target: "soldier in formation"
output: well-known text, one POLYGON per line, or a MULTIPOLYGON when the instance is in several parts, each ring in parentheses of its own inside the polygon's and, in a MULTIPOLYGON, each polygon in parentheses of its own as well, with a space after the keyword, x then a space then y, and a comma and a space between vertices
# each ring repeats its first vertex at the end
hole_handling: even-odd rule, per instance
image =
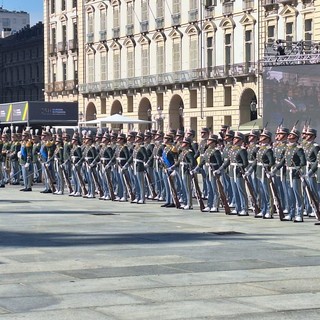
POLYGON ((64 194, 66 185, 69 192, 69 196, 91 198, 98 196, 99 200, 129 201, 139 204, 145 204, 147 199, 163 202, 160 207, 169 208, 174 207, 186 210, 192 210, 194 193, 199 197, 194 174, 202 178, 203 188, 200 193, 200 199, 205 205, 200 207, 203 212, 216 213, 223 205, 229 214, 248 216, 252 210, 256 218, 272 219, 277 213, 282 221, 303 222, 304 216, 315 217, 319 220, 320 148, 316 143, 317 131, 308 125, 303 130, 303 136, 294 126, 291 131, 280 124, 274 136, 266 127, 262 132, 253 128, 247 137, 242 132, 235 132, 223 125, 218 135, 211 133, 208 128, 202 128, 200 142, 196 142, 194 130, 171 130, 165 134, 161 131, 153 131, 137 132, 132 130, 127 134, 98 129, 97 133, 82 131, 82 139, 77 129, 72 136, 58 130, 56 134, 47 127, 41 131, 41 140, 37 132, 26 128, 19 137, 18 129, 10 135, 7 128, 2 131, 0 146, 0 187, 4 187, 6 183, 20 183, 20 171, 22 175, 23 191, 32 191, 32 184, 43 181, 45 187, 42 193, 64 194), (18 158, 18 169, 15 162, 18 158))

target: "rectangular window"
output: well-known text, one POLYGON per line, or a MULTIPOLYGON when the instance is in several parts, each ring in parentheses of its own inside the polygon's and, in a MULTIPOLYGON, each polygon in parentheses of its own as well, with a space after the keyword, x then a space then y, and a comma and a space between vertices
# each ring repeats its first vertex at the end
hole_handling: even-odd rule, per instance
POLYGON ((224 101, 225 99, 224 104, 226 106, 231 106, 232 104, 232 94, 231 87, 229 86, 225 86, 224 91, 225 89, 224 96, 224 101))
POLYGON ((93 34, 94 32, 94 17, 92 12, 91 12, 89 13, 88 14, 88 34, 93 34))
POLYGON ((180 71, 181 69, 181 42, 180 38, 176 38, 174 39, 173 40, 173 71, 180 71))
POLYGON ((305 35, 304 40, 309 41, 311 41, 313 37, 312 34, 312 27, 313 23, 312 19, 306 19, 304 23, 305 35))
POLYGON ((156 16, 159 18, 164 17, 164 0, 157 0, 156 7, 156 16))
POLYGON ((73 8, 76 8, 77 6, 77 0, 73 0, 72 4, 73 2, 73 8))
POLYGON ((100 31, 104 31, 107 30, 107 23, 106 25, 107 19, 107 14, 106 10, 101 10, 100 13, 100 31))
POLYGON ((197 35, 194 35, 190 36, 190 46, 189 50, 190 58, 190 69, 194 69, 198 68, 198 37, 197 35))
POLYGON ((267 39, 269 40, 267 40, 269 44, 272 44, 275 40, 275 26, 273 25, 269 26, 268 25, 267 32, 267 39))
POLYGON ((101 72, 100 70, 101 81, 103 81, 107 80, 107 56, 105 52, 102 52, 101 55, 100 64, 101 72))
POLYGON ((78 40, 78 31, 77 22, 73 22, 73 38, 76 44, 77 44, 78 40))
POLYGON ((173 0, 172 3, 172 14, 177 14, 181 12, 181 9, 180 0, 173 0))
POLYGON ((212 35, 208 35, 207 38, 207 66, 208 68, 212 68, 214 65, 214 39, 212 35))
POLYGON ((127 25, 133 25, 134 21, 134 17, 133 2, 131 2, 127 4, 127 25))
POLYGON ((198 91, 196 90, 189 90, 190 96, 190 108, 197 108, 197 95, 198 91))
POLYGON ((67 37, 67 29, 66 25, 63 25, 62 28, 62 38, 64 46, 66 45, 67 37))
POLYGON ((113 27, 115 28, 119 28, 120 24, 119 26, 119 6, 114 6, 113 9, 113 27))
POLYGON ((164 70, 165 61, 164 63, 165 58, 164 49, 164 43, 162 42, 157 42, 157 73, 160 74, 165 73, 165 68, 164 70))
POLYGON ((149 75, 149 45, 143 45, 141 49, 141 55, 142 63, 141 61, 142 69, 142 76, 146 76, 149 75))
POLYGON ((61 10, 64 11, 66 10, 66 0, 61 0, 61 10))
POLYGON ((288 22, 285 24, 285 28, 286 46, 287 50, 291 50, 292 49, 293 35, 293 22, 288 22))
POLYGON ((214 98, 213 92, 213 88, 207 88, 206 91, 206 107, 213 107, 213 96, 214 98))
POLYGON ((228 68, 230 66, 231 62, 231 34, 229 33, 230 34, 225 34, 225 64, 228 68))
POLYGON ((141 21, 146 21, 150 20, 148 18, 148 0, 142 0, 141 5, 141 21))
POLYGON ((76 59, 74 62, 74 79, 77 84, 78 82, 78 62, 76 59))
POLYGON ((52 82, 55 83, 56 81, 56 66, 54 63, 52 66, 52 82))
POLYGON ((113 71, 114 77, 114 79, 119 79, 120 77, 120 52, 119 50, 115 50, 114 52, 113 61, 114 59, 113 63, 114 73, 113 71))
POLYGON ((55 12, 55 0, 51 0, 51 9, 50 7, 51 11, 50 9, 51 14, 54 14, 55 12))
POLYGON ((55 47, 56 43, 56 29, 54 28, 52 29, 51 30, 51 41, 52 45, 54 45, 55 47))
POLYGON ((194 10, 198 9, 198 0, 190 0, 190 10, 194 10))
POLYGON ((252 30, 246 30, 245 33, 245 62, 248 63, 252 61, 252 30))
POLYGON ((63 81, 66 81, 67 79, 67 65, 65 62, 62 64, 63 72, 63 81))
POLYGON ((127 73, 128 78, 130 78, 134 77, 134 52, 133 48, 128 48, 127 55, 127 73))
POLYGON ((93 55, 89 55, 88 58, 88 83, 93 83, 94 81, 94 57, 93 55))

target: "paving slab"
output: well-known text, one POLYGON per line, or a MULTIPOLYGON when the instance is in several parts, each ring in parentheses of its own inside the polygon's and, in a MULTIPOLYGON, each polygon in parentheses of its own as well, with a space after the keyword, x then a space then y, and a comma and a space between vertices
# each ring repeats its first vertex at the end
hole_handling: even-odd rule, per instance
POLYGON ((226 216, 223 211, 213 214, 201 213, 195 201, 193 211, 160 208, 161 202, 149 201, 144 205, 77 198, 40 194, 41 186, 35 185, 30 193, 19 192, 19 186, 8 186, 0 191, 0 320, 77 319, 95 320, 110 319, 199 319, 254 320, 319 319, 320 302, 320 262, 319 227, 314 225, 315 219, 307 219, 303 224, 285 223, 275 219, 268 221, 249 217, 226 216))

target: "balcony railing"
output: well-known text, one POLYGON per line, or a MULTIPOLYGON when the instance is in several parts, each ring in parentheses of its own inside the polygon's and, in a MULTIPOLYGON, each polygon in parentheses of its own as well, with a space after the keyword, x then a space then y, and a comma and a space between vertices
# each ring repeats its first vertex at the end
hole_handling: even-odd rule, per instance
POLYGON ((234 8, 234 4, 232 3, 224 3, 222 9, 223 16, 224 15, 232 15, 233 13, 234 8))
POLYGON ((69 80, 65 81, 65 90, 71 91, 77 89, 77 87, 78 81, 74 80, 69 80))
POLYGON ((262 0, 262 6, 267 6, 278 5, 278 0, 262 0))
POLYGON ((210 19, 214 18, 215 14, 215 7, 213 6, 209 7, 206 7, 204 11, 204 18, 206 19, 210 19))
POLYGON ((85 84, 79 86, 80 93, 85 94, 89 93, 112 92, 115 90, 122 90, 137 89, 146 87, 169 86, 176 84, 184 84, 207 80, 216 79, 216 80, 230 78, 230 77, 237 78, 242 78, 258 74, 258 63, 248 62, 235 64, 226 66, 224 65, 208 68, 201 68, 176 72, 167 73, 145 76, 112 80, 85 84))
POLYGON ((143 33, 147 33, 149 29, 149 21, 145 20, 145 21, 140 22, 140 32, 143 33))
POLYGON ((302 3, 303 10, 304 9, 308 7, 312 7, 314 4, 315 0, 303 0, 302 3))
POLYGON ((288 4, 296 4, 297 2, 297 0, 277 0, 277 2, 285 5, 288 4))
POLYGON ((126 36, 133 36, 134 32, 134 26, 133 24, 129 24, 127 25, 126 26, 126 36))
POLYGON ((253 10, 254 8, 254 0, 243 0, 243 9, 244 11, 253 10))
POLYGON ((50 44, 49 47, 49 53, 52 54, 56 54, 57 53, 57 49, 56 44, 50 44))
POLYGON ((106 30, 102 30, 104 31, 100 31, 99 34, 99 41, 106 41, 107 39, 107 34, 106 30))
POLYGON ((116 28, 112 28, 112 38, 115 39, 119 39, 120 37, 120 27, 114 27, 116 28))
POLYGON ((59 81, 61 82, 55 82, 54 86, 54 90, 55 92, 59 92, 64 91, 65 86, 65 82, 63 81, 59 81))
POLYGON ((188 13, 188 19, 189 23, 196 22, 198 19, 198 9, 192 9, 194 10, 190 10, 188 13))
POLYGON ((68 41, 68 49, 71 50, 77 50, 78 48, 78 43, 77 39, 72 39, 68 41))
POLYGON ((155 29, 159 30, 164 28, 164 17, 159 17, 155 19, 155 29))
POLYGON ((45 86, 45 91, 48 93, 50 93, 54 91, 54 83, 47 83, 45 86))
POLYGON ((92 33, 88 33, 87 36, 87 43, 92 44, 90 43, 94 43, 94 34, 92 33))
POLYGON ((58 52, 63 52, 67 51, 67 49, 66 42, 64 41, 60 42, 58 42, 58 47, 57 45, 58 49, 58 52))
POLYGON ((171 15, 172 21, 172 26, 179 26, 181 23, 181 17, 180 13, 175 13, 177 14, 173 14, 171 15))

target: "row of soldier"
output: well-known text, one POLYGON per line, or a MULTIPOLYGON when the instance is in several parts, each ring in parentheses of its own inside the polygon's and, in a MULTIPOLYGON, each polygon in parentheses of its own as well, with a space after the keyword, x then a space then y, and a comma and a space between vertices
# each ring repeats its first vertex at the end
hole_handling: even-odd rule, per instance
POLYGON ((227 126, 222 126, 219 135, 211 134, 208 128, 202 128, 199 144, 195 140, 195 130, 172 130, 165 134, 161 131, 154 130, 143 132, 131 131, 127 134, 99 130, 94 137, 91 131, 79 133, 76 129, 72 137, 65 132, 53 133, 48 127, 40 133, 27 129, 20 134, 16 132, 9 135, 6 127, 2 133, 0 145, 0 187, 4 187, 6 183, 19 184, 21 174, 24 186, 20 191, 32 191, 32 183, 43 180, 45 187, 43 193, 63 194, 66 184, 70 196, 92 198, 97 194, 101 200, 115 200, 143 204, 147 198, 163 201, 162 207, 175 207, 188 210, 193 208, 193 194, 197 199, 203 212, 217 212, 222 204, 226 213, 247 216, 250 209, 254 211, 256 217, 270 219, 276 211, 282 220, 302 222, 304 215, 319 217, 318 207, 320 174, 320 158, 319 147, 315 142, 317 131, 309 127, 305 127, 300 138, 300 132, 294 127, 291 131, 281 125, 276 132, 274 142, 270 131, 265 128, 262 132, 252 129, 247 139, 241 132, 234 132, 227 126), (200 191, 197 175, 202 175, 203 187, 200 191))

